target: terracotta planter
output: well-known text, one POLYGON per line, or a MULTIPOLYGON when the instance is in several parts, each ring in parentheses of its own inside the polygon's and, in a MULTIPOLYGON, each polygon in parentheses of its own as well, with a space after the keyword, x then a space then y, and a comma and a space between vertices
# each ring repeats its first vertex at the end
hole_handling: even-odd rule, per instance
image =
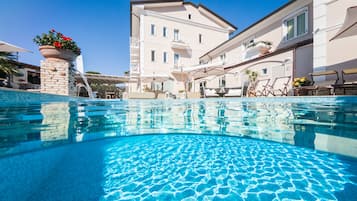
POLYGON ((259 50, 261 55, 263 55, 269 53, 269 50, 272 48, 268 46, 262 46, 262 48, 261 46, 259 50))
POLYGON ((56 48, 53 46, 40 46, 39 49, 40 53, 44 56, 43 57, 49 60, 63 60, 67 61, 72 62, 75 60, 78 55, 69 50, 60 49, 56 48))

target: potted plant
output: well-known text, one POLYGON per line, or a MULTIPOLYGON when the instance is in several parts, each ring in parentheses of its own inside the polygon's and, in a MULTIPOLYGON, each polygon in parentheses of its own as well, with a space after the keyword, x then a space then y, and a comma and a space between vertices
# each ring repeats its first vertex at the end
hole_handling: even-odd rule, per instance
POLYGON ((272 44, 272 43, 268 41, 259 41, 255 42, 254 41, 250 42, 247 46, 247 49, 255 49, 259 50, 260 54, 263 54, 261 55, 268 53, 271 48, 272 44))
POLYGON ((256 83, 258 75, 258 73, 254 71, 248 70, 247 71, 246 69, 245 74, 248 75, 248 83, 247 96, 254 96, 255 92, 254 93, 255 89, 256 83))
POLYGON ((312 82, 305 77, 301 77, 299 78, 295 78, 293 84, 294 87, 309 86, 311 83, 312 82))
POLYGON ((64 35, 63 34, 52 29, 48 33, 44 33, 41 35, 37 35, 33 40, 35 43, 39 45, 39 49, 41 53, 45 58, 50 60, 57 59, 65 60, 70 62, 74 61, 77 56, 81 54, 81 50, 80 49, 75 42, 71 38, 64 35))

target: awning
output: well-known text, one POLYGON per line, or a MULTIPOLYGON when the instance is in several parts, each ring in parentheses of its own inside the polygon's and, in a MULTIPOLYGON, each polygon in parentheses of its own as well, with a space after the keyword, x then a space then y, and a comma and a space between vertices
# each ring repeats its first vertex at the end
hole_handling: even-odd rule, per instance
POLYGON ((223 75, 225 71, 224 70, 223 62, 216 62, 218 63, 214 63, 201 65, 189 67, 182 67, 182 69, 180 70, 178 69, 172 72, 176 79, 176 76, 181 77, 187 76, 189 78, 196 79, 210 76, 214 75, 215 76, 223 75))
MULTIPOLYGON (((99 74, 85 74, 85 76, 87 79, 89 83, 107 84, 116 84, 127 83, 129 82, 129 78, 128 77, 120 76, 115 76, 99 74)), ((83 82, 81 77, 78 75, 77 74, 76 78, 78 82, 83 82)))
POLYGON ((155 74, 155 73, 151 75, 141 75, 140 78, 142 82, 164 82, 170 80, 172 80, 172 77, 168 76, 170 75, 164 74, 155 74))
POLYGON ((357 35, 357 6, 353 7, 351 7, 347 9, 347 12, 344 23, 342 27, 333 38, 330 39, 330 41, 337 39, 338 39, 355 35, 357 35))
POLYGON ((3 41, 0 41, 0 52, 11 52, 9 53, 14 52, 32 52, 28 50, 14 45, 8 43, 3 41))

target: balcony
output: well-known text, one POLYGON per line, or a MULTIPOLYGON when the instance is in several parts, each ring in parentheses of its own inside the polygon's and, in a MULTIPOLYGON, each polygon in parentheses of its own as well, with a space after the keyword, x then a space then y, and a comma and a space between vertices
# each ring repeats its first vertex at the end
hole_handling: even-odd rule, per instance
POLYGON ((257 42, 253 42, 247 45, 246 50, 246 58, 253 58, 261 56, 266 54, 269 53, 270 50, 272 46, 272 43, 267 41, 259 41, 257 42))
POLYGON ((140 72, 139 64, 137 63, 131 63, 130 66, 130 74, 133 75, 141 73, 140 72))
POLYGON ((140 40, 137 38, 131 37, 130 40, 130 48, 139 48, 140 46, 140 40))
POLYGON ((171 47, 172 49, 185 50, 190 50, 190 49, 189 45, 184 42, 185 41, 178 40, 174 40, 173 42, 172 40, 171 47))

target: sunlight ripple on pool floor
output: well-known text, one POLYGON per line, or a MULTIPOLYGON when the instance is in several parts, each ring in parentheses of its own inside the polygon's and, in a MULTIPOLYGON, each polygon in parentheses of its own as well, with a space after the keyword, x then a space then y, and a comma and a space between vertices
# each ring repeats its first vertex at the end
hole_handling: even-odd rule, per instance
POLYGON ((351 185, 355 188, 357 184, 350 180, 353 175, 347 171, 349 165, 341 161, 334 155, 277 143, 232 137, 181 135, 172 135, 170 136, 152 136, 134 137, 114 142, 105 148, 104 193, 102 200, 263 200, 284 200, 284 198, 291 200, 337 200, 336 192, 343 191, 346 186, 351 185))

